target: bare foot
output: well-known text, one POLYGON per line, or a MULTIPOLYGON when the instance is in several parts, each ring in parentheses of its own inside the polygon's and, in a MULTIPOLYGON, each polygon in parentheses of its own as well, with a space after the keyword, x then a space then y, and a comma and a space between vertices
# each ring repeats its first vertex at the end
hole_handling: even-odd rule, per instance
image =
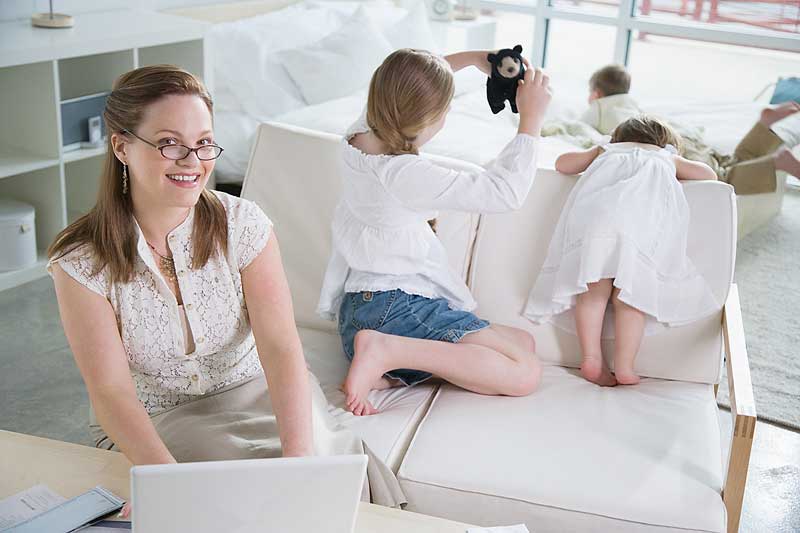
POLYGON ((778 105, 765 108, 761 111, 760 120, 761 123, 768 127, 782 119, 790 115, 800 111, 800 104, 793 101, 791 102, 786 102, 778 105))
POLYGON ((368 393, 377 385, 382 386, 390 382, 381 376, 388 370, 382 363, 382 356, 380 347, 382 334, 371 330, 361 330, 356 335, 354 341, 354 356, 349 371, 342 388, 344 393, 347 410, 358 416, 374 414, 378 411, 367 400, 368 393))
POLYGON ((617 369, 615 372, 616 379, 619 384, 624 385, 637 385, 640 381, 640 377, 631 370, 621 370, 617 369))
POLYGON ((800 177, 800 162, 793 154, 789 148, 784 147, 776 151, 774 155, 775 167, 778 170, 782 170, 796 177, 800 177))
POLYGON ((609 371, 601 357, 584 357, 581 367, 581 374, 585 379, 598 385, 611 387, 617 385, 617 381, 615 378, 609 371))

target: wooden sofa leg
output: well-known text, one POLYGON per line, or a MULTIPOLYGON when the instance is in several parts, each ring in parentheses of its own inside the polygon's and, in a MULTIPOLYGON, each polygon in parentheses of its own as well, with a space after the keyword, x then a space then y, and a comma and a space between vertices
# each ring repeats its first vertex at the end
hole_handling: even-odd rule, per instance
POLYGON ((723 318, 723 335, 727 357, 726 362, 731 410, 733 424, 728 461, 722 496, 727 512, 727 533, 734 533, 739 530, 739 526, 751 452, 757 419, 739 299, 738 288, 733 283, 724 307, 723 318))
POLYGON ((739 415, 735 417, 732 437, 727 475, 723 496, 723 501, 726 507, 728 520, 727 529, 728 533, 736 533, 739 529, 740 520, 749 462, 756 425, 756 417, 739 415))

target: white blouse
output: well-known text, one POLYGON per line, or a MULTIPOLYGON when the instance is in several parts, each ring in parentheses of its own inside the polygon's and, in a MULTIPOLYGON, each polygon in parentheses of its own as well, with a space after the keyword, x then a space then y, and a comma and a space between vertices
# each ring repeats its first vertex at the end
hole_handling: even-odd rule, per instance
POLYGON ((426 221, 437 217, 439 209, 487 213, 510 211, 521 207, 530 189, 535 175, 537 138, 526 134, 517 134, 486 169, 457 170, 442 166, 424 157, 411 154, 394 156, 365 154, 348 143, 355 133, 370 131, 363 116, 351 127, 342 142, 341 174, 343 181, 343 191, 332 221, 332 252, 325 275, 317 312, 324 318, 335 320, 344 292, 398 290, 430 298, 445 298, 454 309, 471 310, 477 306, 464 281, 449 265, 445 249, 426 221))
POLYGON ((214 191, 226 210, 228 227, 228 249, 211 257, 205 266, 197 270, 191 268, 193 245, 191 241, 194 212, 193 208, 186 219, 168 235, 167 241, 174 260, 186 321, 184 326, 182 314, 175 298, 158 268, 138 224, 138 256, 135 262, 133 280, 127 283, 110 283, 107 268, 92 276, 94 262, 90 245, 83 245, 55 262, 69 275, 83 285, 106 298, 112 305, 139 399, 150 415, 253 376, 262 371, 245 303, 240 272, 257 257, 268 241, 272 224, 260 208, 253 202, 214 191), (192 352, 188 340, 193 339, 196 348, 192 352))

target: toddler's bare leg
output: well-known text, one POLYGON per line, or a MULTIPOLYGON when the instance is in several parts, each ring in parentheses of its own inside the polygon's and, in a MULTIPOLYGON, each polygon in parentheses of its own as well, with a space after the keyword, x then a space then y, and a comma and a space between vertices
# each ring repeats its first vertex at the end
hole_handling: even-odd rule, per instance
POLYGON ((587 292, 578 295, 575 312, 576 326, 583 357, 581 368, 581 373, 585 379, 602 386, 615 386, 617 382, 604 363, 601 348, 601 336, 603 321, 607 304, 612 292, 613 286, 611 279, 602 279, 595 283, 589 283, 587 292))
POLYGON ((615 374, 617 381, 621 384, 630 385, 639 383, 640 379, 634 371, 634 362, 640 346, 643 335, 645 322, 645 315, 639 310, 619 300, 619 289, 614 289, 612 299, 615 311, 615 331, 616 347, 614 356, 615 374))

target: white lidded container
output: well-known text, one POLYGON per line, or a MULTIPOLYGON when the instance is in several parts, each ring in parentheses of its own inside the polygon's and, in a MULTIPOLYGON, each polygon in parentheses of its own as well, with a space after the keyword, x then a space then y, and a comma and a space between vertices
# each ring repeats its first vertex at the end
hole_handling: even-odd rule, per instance
POLYGON ((34 220, 35 216, 35 211, 33 206, 22 202, 6 198, 0 198, 0 271, 15 270, 32 266, 37 262, 37 252, 34 220))

